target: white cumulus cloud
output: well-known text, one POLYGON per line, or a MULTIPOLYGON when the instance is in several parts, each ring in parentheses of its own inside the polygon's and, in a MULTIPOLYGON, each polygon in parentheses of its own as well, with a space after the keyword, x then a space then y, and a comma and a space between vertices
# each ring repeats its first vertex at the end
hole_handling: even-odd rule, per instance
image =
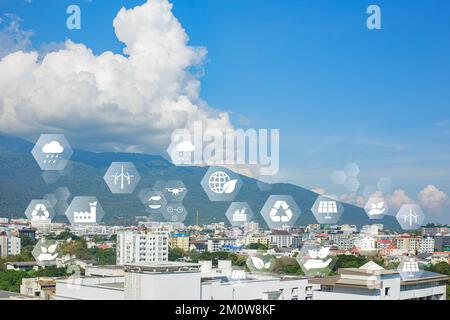
POLYGON ((434 185, 429 185, 423 189, 419 193, 418 198, 423 207, 429 210, 433 211, 442 209, 445 206, 449 204, 449 199, 446 193, 440 190, 434 185))
POLYGON ((196 67, 201 68, 207 49, 188 45, 188 35, 172 13, 172 5, 166 0, 150 0, 146 3, 131 9, 122 8, 114 19, 113 24, 117 38, 125 44, 124 54, 116 54, 109 51, 96 55, 86 45, 68 40, 63 48, 40 57, 37 51, 28 52, 21 50, 6 55, 0 62, 0 127, 3 132, 35 139, 40 133, 64 133, 74 145, 94 150, 113 150, 143 152, 163 152, 169 143, 171 131, 178 128, 191 128, 193 121, 203 121, 204 127, 222 130, 232 127, 228 113, 212 109, 200 97, 200 81, 189 70, 196 67))

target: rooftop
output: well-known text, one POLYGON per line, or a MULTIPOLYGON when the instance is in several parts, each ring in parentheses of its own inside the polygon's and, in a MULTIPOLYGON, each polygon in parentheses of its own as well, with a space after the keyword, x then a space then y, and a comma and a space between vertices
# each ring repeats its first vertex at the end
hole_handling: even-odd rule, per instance
POLYGON ((175 262, 146 262, 144 263, 133 263, 124 265, 125 272, 152 272, 156 273, 161 272, 200 272, 201 265, 197 263, 175 262))

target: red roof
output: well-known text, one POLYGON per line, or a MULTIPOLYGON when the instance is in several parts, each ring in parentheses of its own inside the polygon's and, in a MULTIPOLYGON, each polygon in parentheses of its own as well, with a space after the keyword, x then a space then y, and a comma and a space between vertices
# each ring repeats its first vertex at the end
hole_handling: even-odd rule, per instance
POLYGON ((350 251, 352 253, 359 253, 360 252, 359 247, 358 249, 355 245, 350 251))
POLYGON ((98 249, 102 249, 103 250, 107 249, 112 248, 110 245, 104 244, 100 244, 96 246, 98 249))
POLYGON ((393 241, 386 239, 382 239, 377 241, 379 242, 377 243, 385 244, 389 244, 393 241))

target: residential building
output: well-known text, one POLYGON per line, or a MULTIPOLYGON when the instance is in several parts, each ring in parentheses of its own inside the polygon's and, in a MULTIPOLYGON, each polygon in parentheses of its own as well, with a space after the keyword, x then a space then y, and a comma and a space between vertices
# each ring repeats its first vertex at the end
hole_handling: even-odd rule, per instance
POLYGON ((117 265, 123 265, 127 263, 154 262, 159 261, 161 262, 168 261, 168 235, 166 234, 148 233, 131 231, 117 232, 117 265))
POLYGON ((260 232, 259 231, 259 223, 255 222, 248 222, 244 224, 244 234, 249 235, 247 234, 252 234, 260 232))
POLYGON ((247 246, 249 244, 255 243, 264 245, 268 247, 270 246, 270 237, 266 235, 261 234, 257 235, 256 234, 246 238, 248 239, 247 240, 246 242, 247 246))
POLYGON ((446 284, 448 280, 448 276, 436 273, 425 271, 415 273, 410 277, 404 280, 396 270, 387 270, 379 266, 373 262, 369 262, 360 268, 350 268, 338 269, 338 275, 322 278, 309 279, 309 283, 321 285, 320 290, 313 292, 313 300, 445 300, 446 292, 446 284))
POLYGON ((450 234, 450 226, 434 226, 430 227, 427 227, 421 228, 421 232, 423 236, 427 235, 432 236, 443 235, 450 234))
POLYGON ((177 248, 182 250, 185 252, 190 252, 189 236, 188 234, 180 233, 173 233, 169 235, 169 247, 172 248, 177 248))
POLYGON ((430 253, 434 252, 435 242, 434 238, 430 236, 424 236, 419 240, 419 244, 418 253, 430 253))
POLYGON ((442 235, 444 236, 438 235, 434 237, 435 243, 435 251, 441 252, 444 251, 450 251, 450 234, 448 235, 442 235))
POLYGON ((408 235, 403 235, 401 236, 396 238, 395 237, 393 241, 397 248, 406 252, 415 253, 417 252, 420 246, 420 237, 416 237, 408 235))
POLYGON ((56 289, 56 285, 55 278, 45 277, 39 277, 37 278, 23 278, 22 283, 20 287, 20 294, 32 297, 37 297, 42 300, 49 300, 54 298, 55 293, 56 289))
POLYGON ((0 258, 2 258, 6 257, 10 255, 19 255, 21 252, 21 242, 20 238, 12 235, 5 232, 1 232, 0 235, 0 258))
POLYGON ((282 230, 272 230, 272 231, 270 235, 270 244, 273 246, 280 248, 290 248, 292 245, 292 236, 288 231, 282 230))
POLYGON ((237 247, 237 239, 233 238, 211 238, 207 240, 207 250, 210 252, 215 252, 232 250, 232 249, 237 247))
POLYGON ((346 235, 342 235, 338 237, 336 237, 334 241, 337 246, 339 250, 351 250, 355 245, 355 240, 354 236, 346 235))

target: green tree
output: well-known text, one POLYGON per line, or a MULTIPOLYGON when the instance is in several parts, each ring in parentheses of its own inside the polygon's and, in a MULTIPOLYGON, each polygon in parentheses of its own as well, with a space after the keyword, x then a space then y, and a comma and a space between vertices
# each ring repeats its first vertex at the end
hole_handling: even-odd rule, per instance
POLYGON ((274 265, 272 269, 273 272, 281 274, 294 274, 303 275, 303 272, 301 268, 295 258, 287 257, 282 257, 275 260, 274 265))
POLYGON ((268 246, 265 245, 260 243, 252 243, 248 245, 247 244, 246 249, 257 250, 268 250, 268 246))
POLYGON ((366 257, 349 255, 338 255, 337 257, 337 261, 333 269, 335 271, 339 269, 340 268, 358 268, 360 267, 369 261, 366 257))
POLYGON ((169 252, 168 257, 169 261, 177 261, 179 259, 184 257, 184 251, 182 249, 178 248, 169 248, 169 252))

